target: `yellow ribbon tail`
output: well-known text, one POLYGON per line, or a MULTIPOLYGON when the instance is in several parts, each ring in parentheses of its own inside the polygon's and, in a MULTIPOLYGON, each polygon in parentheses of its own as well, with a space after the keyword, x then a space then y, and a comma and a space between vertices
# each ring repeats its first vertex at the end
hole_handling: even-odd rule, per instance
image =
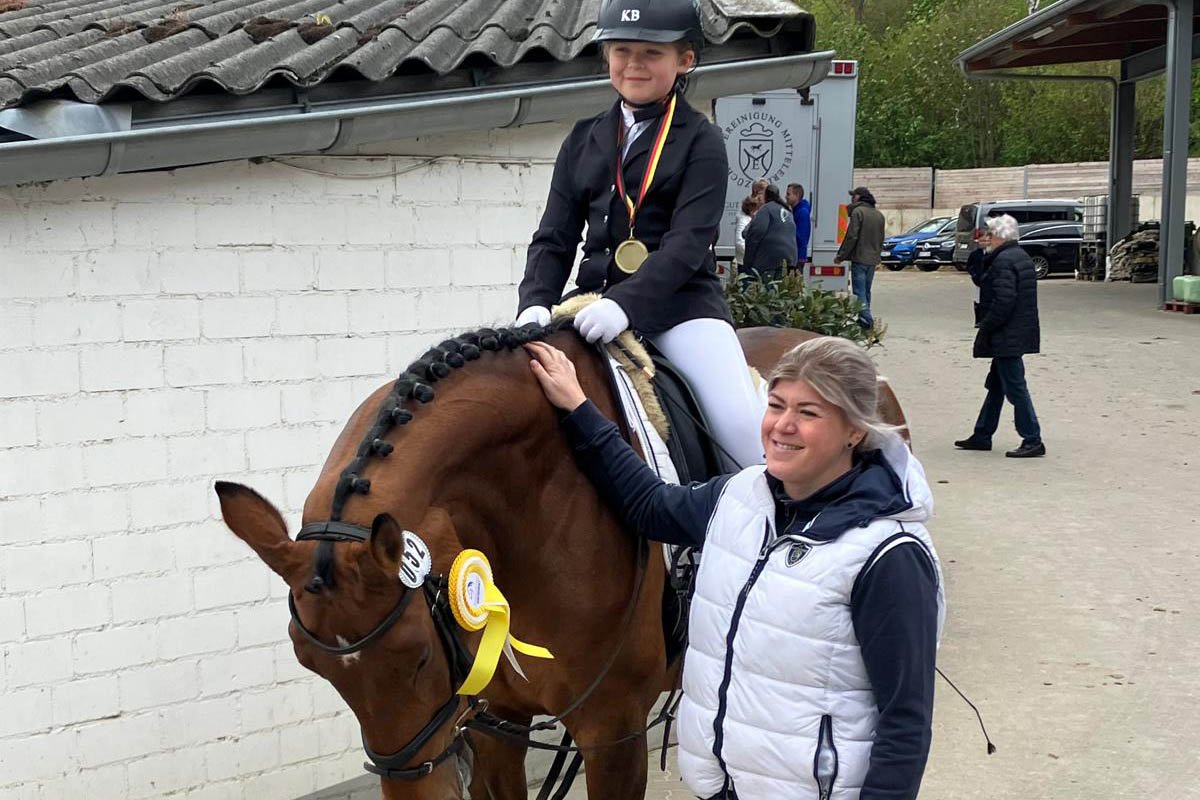
POLYGON ((521 642, 510 634, 509 641, 513 648, 522 654, 537 658, 548 659, 554 659, 552 653, 546 648, 521 642))
POLYGON ((508 602, 502 593, 491 581, 490 570, 483 555, 474 551, 463 551, 451 570, 452 584, 458 586, 460 576, 466 581, 474 576, 480 579, 475 585, 482 589, 482 596, 474 604, 462 590, 454 595, 453 606, 458 623, 469 630, 482 630, 482 636, 471 669, 456 693, 460 695, 476 695, 490 683, 498 667, 501 655, 507 657, 515 672, 522 678, 526 677, 512 652, 514 649, 528 656, 549 659, 554 658, 547 649, 519 641, 509 635, 511 610, 508 602))

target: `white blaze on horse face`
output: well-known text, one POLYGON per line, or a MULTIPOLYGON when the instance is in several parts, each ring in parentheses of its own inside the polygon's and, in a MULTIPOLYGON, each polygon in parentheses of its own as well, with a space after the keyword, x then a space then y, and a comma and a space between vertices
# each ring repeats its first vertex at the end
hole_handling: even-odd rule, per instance
MULTIPOLYGON (((339 656, 343 666, 349 667, 359 660, 362 652, 355 652, 355 653, 339 656)), ((339 647, 345 647, 351 643, 340 635, 336 635, 336 640, 339 647)))

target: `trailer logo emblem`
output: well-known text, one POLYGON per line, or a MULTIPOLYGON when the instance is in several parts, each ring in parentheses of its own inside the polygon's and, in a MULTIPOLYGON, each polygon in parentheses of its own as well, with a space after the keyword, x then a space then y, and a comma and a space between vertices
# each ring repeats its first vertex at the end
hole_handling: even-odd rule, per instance
POLYGON ((796 179, 791 174, 794 167, 796 152, 796 143, 792 129, 785 119, 764 108, 754 107, 738 115, 723 126, 722 133, 727 145, 729 178, 733 185, 749 187, 752 181, 762 178, 777 184, 796 179))
POLYGON ((755 122, 749 126, 740 130, 739 149, 739 165, 744 175, 751 180, 767 176, 774 163, 774 138, 771 131, 760 122, 755 122))

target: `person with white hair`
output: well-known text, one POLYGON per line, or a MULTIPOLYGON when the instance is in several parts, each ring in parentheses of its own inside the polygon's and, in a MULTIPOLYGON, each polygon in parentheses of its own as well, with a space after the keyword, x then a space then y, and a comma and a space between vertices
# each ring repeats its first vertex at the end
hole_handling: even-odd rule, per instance
POLYGON ((865 349, 839 337, 816 337, 785 353, 768 378, 768 407, 762 419, 759 443, 767 463, 686 486, 663 483, 625 442, 616 426, 585 397, 567 355, 545 343, 528 344, 532 369, 550 402, 566 413, 561 422, 581 469, 632 533, 658 541, 704 548, 690 612, 678 730, 680 774, 697 797, 713 800, 777 800, 781 798, 827 798, 831 800, 911 800, 917 796, 930 745, 936 651, 946 608, 940 563, 925 524, 932 512, 932 495, 921 465, 895 430, 880 421, 877 410, 879 378, 865 349))
POLYGON ((972 435, 953 444, 963 450, 988 451, 992 450, 992 437, 998 427, 1005 398, 1013 405, 1016 428, 1022 442, 1017 448, 1006 452, 1006 457, 1027 458, 1043 456, 1046 452, 1038 420, 1026 381, 1023 355, 1040 352, 1040 332, 1037 303, 1037 278, 1030 256, 1016 243, 1019 236, 1018 224, 1012 216, 1004 214, 988 219, 986 231, 978 240, 984 252, 982 263, 971 273, 979 288, 978 329, 973 350, 974 358, 991 358, 991 366, 984 384, 987 392, 972 435))

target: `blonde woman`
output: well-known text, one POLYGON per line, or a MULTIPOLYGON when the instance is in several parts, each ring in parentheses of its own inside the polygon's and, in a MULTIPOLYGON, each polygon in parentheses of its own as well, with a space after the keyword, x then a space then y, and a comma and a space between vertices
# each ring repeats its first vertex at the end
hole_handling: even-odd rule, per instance
POLYGON ((700 798, 875 800, 911 799, 917 795, 930 744, 935 655, 945 610, 939 561, 925 525, 933 504, 921 465, 898 436, 881 423, 876 413, 878 375, 867 353, 846 339, 823 337, 804 342, 784 356, 769 377, 769 404, 759 431, 767 463, 687 487, 664 484, 644 464, 581 391, 571 363, 561 351, 542 343, 529 345, 531 367, 551 403, 567 413, 562 423, 584 472, 633 531, 653 540, 704 547, 690 618, 679 721, 679 764, 683 779, 700 798))

